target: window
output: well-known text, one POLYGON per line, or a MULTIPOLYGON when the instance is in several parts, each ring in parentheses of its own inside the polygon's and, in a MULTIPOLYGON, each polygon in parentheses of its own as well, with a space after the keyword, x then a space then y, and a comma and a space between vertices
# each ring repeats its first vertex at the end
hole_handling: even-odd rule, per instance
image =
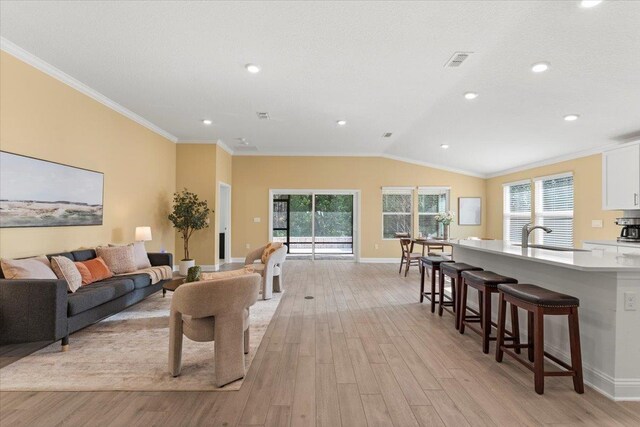
POLYGON ((568 247, 573 247, 573 220, 574 198, 574 187, 573 174, 565 174, 543 177, 535 179, 535 214, 536 224, 545 226, 553 229, 552 233, 546 233, 542 231, 536 231, 535 238, 536 243, 541 244, 568 247))
POLYGON ((420 187, 418 190, 418 208, 419 232, 425 237, 439 234, 440 230, 442 226, 435 221, 435 215, 449 210, 449 189, 445 187, 420 187))
POLYGON ((392 239, 396 237, 396 233, 407 233, 411 234, 412 230, 412 188, 383 188, 382 194, 383 210, 383 239, 392 239))
POLYGON ((517 243, 521 243, 522 231, 523 226, 531 222, 531 183, 529 180, 506 184, 503 187, 503 239, 508 242, 517 243))

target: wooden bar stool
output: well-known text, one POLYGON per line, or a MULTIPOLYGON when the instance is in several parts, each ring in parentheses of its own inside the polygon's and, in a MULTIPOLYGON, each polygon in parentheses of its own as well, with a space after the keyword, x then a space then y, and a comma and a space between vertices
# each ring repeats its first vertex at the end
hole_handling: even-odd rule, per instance
POLYGON ((454 262, 439 256, 420 257, 421 284, 420 289, 420 302, 422 303, 425 297, 431 301, 431 312, 435 313, 435 304, 440 301, 436 301, 436 295, 441 295, 436 290, 436 272, 440 272, 440 267, 441 263, 449 263, 454 262), (427 268, 431 268, 431 292, 424 292, 425 284, 425 275, 427 268))
POLYGON ((580 394, 584 393, 584 389, 580 342, 578 312, 579 298, 555 292, 532 284, 521 284, 516 286, 509 284, 499 284, 499 293, 498 339, 496 349, 496 361, 501 362, 505 353, 513 357, 519 362, 534 372, 535 391, 539 394, 544 394, 544 376, 573 376, 574 391, 580 394), (571 366, 555 357, 544 351, 544 315, 568 315, 568 321, 571 358, 571 366), (513 307, 526 309, 528 313, 528 343, 523 345, 517 344, 505 344, 505 315, 507 302, 513 307), (566 369, 566 371, 544 371, 544 356, 566 369), (528 356, 530 363, 515 354, 511 349, 528 348, 528 356))
MULTIPOLYGON (((482 349, 485 354, 489 354, 489 349, 490 341, 495 341, 496 337, 491 336, 492 327, 497 327, 496 323, 492 322, 492 294, 498 293, 498 285, 505 283, 517 284, 517 280, 513 278, 501 275, 491 271, 463 271, 461 274, 462 279, 461 288, 459 319, 459 333, 463 335, 467 326, 482 337, 482 349), (478 291, 479 313, 475 312, 472 316, 466 312, 471 311, 467 306, 467 301, 468 287, 472 287, 478 291), (475 327, 474 323, 480 323, 480 329, 475 327)), ((517 314, 517 309, 513 307, 511 315, 512 330, 507 333, 511 336, 507 339, 515 341, 519 345, 519 326, 517 314)))
POLYGON ((454 323, 457 330, 459 329, 459 315, 458 317, 460 302, 460 285, 462 281, 462 272, 467 271, 481 271, 484 269, 464 263, 459 263, 454 262, 450 263, 443 263, 440 268, 441 272, 439 279, 439 294, 444 297, 439 299, 439 316, 442 316, 444 309, 454 315, 454 323), (451 284, 451 297, 448 302, 445 299, 444 287, 445 283, 445 276, 450 278, 451 284))

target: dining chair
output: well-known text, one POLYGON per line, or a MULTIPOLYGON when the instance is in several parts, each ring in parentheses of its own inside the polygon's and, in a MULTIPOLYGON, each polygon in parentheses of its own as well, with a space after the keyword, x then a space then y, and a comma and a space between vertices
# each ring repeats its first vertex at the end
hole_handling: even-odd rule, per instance
POLYGON ((412 264, 418 266, 422 254, 412 252, 413 246, 411 239, 407 238, 401 238, 400 241, 402 252, 401 262, 399 271, 399 275, 402 272, 403 264, 405 265, 405 277, 407 276, 409 268, 412 264))

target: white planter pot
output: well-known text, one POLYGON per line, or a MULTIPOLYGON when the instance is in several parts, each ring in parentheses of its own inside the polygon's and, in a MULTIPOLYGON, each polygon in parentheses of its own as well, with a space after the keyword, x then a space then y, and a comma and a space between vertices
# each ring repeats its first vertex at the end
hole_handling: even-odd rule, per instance
POLYGON ((187 276, 188 274, 188 269, 191 267, 195 266, 195 260, 191 259, 192 260, 181 260, 179 264, 179 274, 183 276, 187 276))

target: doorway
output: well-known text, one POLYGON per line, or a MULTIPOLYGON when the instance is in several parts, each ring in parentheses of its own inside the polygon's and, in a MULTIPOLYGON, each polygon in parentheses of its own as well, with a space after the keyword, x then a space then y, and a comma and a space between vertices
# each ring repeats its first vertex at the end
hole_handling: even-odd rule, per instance
POLYGON ((231 185, 219 181, 218 195, 219 199, 218 226, 219 237, 218 258, 218 264, 229 263, 231 260, 231 185))
POLYGON ((358 235, 359 191, 329 190, 270 190, 270 241, 281 242, 287 245, 289 257, 299 259, 326 260, 326 259, 355 261, 358 257, 358 235))

